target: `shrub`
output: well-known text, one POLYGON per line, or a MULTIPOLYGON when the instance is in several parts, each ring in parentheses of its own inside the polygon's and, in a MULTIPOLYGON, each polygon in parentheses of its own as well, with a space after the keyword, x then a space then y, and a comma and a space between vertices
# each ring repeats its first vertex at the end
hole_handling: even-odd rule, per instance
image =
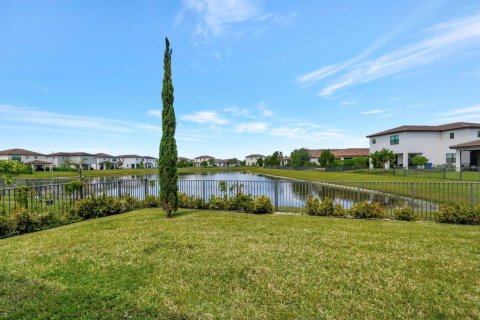
POLYGON ((71 210, 73 215, 79 217, 83 219, 87 219, 107 216, 121 213, 126 211, 130 206, 127 200, 123 199, 119 200, 118 198, 112 196, 108 196, 104 194, 100 196, 91 195, 89 198, 81 199, 75 203, 71 210))
POLYGON ((383 214, 384 210, 379 202, 373 202, 363 201, 354 204, 349 211, 352 216, 359 218, 379 218, 383 217, 383 214))
POLYGON ((321 201, 318 210, 319 208, 319 210, 317 214, 323 216, 330 216, 334 215, 335 208, 334 203, 332 199, 328 197, 325 197, 323 201, 321 201))
POLYGON ((71 195, 77 191, 81 191, 88 186, 87 185, 87 184, 82 181, 78 180, 74 180, 76 181, 71 181, 65 184, 64 186, 66 193, 71 195))
POLYGON ((179 193, 179 207, 183 208, 196 209, 202 209, 207 207, 202 198, 194 196, 189 196, 183 193, 179 193))
POLYGON ((146 195, 144 200, 143 201, 143 206, 149 208, 158 207, 160 206, 159 199, 153 195, 146 195))
POLYGON ((395 218, 395 219, 399 220, 408 221, 415 221, 417 218, 414 211, 412 207, 402 207, 404 208, 395 209, 393 210, 393 214, 395 218))
POLYGON ((312 196, 313 195, 308 195, 306 200, 305 207, 305 212, 309 215, 316 215, 319 210, 320 202, 319 198, 312 196))
POLYGON ((227 198, 222 198, 217 196, 213 196, 209 199, 208 204, 208 208, 214 210, 224 210, 229 208, 229 202, 227 198))
POLYGON ((231 210, 238 210, 244 212, 253 212, 254 202, 253 198, 249 195, 248 195, 240 193, 230 199, 229 208, 231 210))
POLYGON ((342 204, 336 203, 334 207, 333 216, 341 217, 345 217, 346 215, 346 211, 344 207, 341 205, 342 204))
POLYGON ((453 205, 442 205, 437 213, 437 218, 438 222, 444 223, 465 224, 472 224, 476 225, 480 224, 480 206, 474 207, 464 204, 458 203, 453 205))
MULTIPOLYGON (((143 204, 141 200, 138 199, 131 196, 130 194, 126 193, 120 198, 120 202, 122 206, 122 210, 120 211, 125 212, 130 211, 138 209, 143 208, 143 204)), ((112 198, 116 199, 115 197, 112 198)))
POLYGON ((18 187, 15 191, 15 199, 18 204, 21 208, 28 208, 28 202, 30 198, 32 195, 32 190, 29 186, 25 185, 23 185, 18 187))
POLYGON ((6 216, 0 215, 0 237, 3 237, 11 234, 12 233, 12 229, 9 221, 6 216))
POLYGON ((269 197, 265 196, 258 196, 254 198, 254 203, 252 212, 256 214, 270 214, 274 212, 274 208, 269 197))
POLYGON ((18 234, 31 232, 39 229, 40 227, 38 216, 31 212, 23 208, 17 208, 10 216, 8 219, 8 223, 10 227, 12 232, 18 234))

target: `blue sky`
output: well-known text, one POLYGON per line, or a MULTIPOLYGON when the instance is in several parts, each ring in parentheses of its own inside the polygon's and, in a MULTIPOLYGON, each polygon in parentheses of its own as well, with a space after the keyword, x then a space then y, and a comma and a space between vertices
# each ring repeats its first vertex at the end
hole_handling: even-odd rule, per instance
POLYGON ((425 1, 328 1, 196 0, 174 1, 44 1, 0 0, 0 149, 19 147, 43 152, 76 151, 157 155, 160 136, 161 85, 163 74, 164 37, 169 36, 173 49, 173 70, 179 156, 191 157, 207 154, 220 158, 244 156, 251 153, 269 154, 277 149, 288 154, 293 148, 335 148, 368 146, 367 134, 406 124, 438 124, 459 121, 480 122, 480 5, 477 0, 425 1))

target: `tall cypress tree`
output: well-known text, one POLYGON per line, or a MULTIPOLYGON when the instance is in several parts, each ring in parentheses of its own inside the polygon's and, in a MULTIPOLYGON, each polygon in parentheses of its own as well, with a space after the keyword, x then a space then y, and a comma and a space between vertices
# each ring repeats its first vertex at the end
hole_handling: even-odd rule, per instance
POLYGON ((177 148, 175 138, 176 122, 173 104, 174 100, 174 90, 172 81, 171 62, 171 58, 172 52, 168 38, 166 38, 166 47, 164 55, 164 73, 162 93, 162 101, 163 105, 162 114, 162 136, 160 145, 159 158, 160 197, 160 202, 161 206, 166 212, 168 217, 172 217, 172 213, 178 210, 178 193, 177 152, 177 148))

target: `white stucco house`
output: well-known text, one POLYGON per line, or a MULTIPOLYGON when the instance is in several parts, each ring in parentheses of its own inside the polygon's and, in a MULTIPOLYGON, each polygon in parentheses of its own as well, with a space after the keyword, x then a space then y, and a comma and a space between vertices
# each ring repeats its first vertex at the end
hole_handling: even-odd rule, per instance
POLYGON ((51 169, 53 164, 51 160, 47 155, 29 150, 21 149, 15 148, 17 149, 12 149, 4 150, 0 151, 0 160, 16 160, 24 164, 31 166, 33 171, 40 170, 44 170, 51 169))
POLYGON ((264 155, 258 154, 250 154, 252 155, 247 155, 245 158, 245 162, 246 166, 257 166, 257 163, 258 159, 262 158, 264 161, 266 157, 264 155))
POLYGON ((194 165, 198 167, 200 167, 202 162, 205 161, 208 163, 210 159, 211 160, 215 160, 215 158, 208 155, 202 155, 195 158, 194 159, 194 165))
POLYGON ((214 165, 218 167, 226 167, 228 166, 227 161, 228 160, 220 159, 215 159, 214 161, 214 165))
POLYGON ((71 167, 75 164, 81 166, 83 170, 92 170, 96 169, 97 163, 97 155, 83 152, 59 152, 48 155, 52 162, 55 167, 63 167, 67 166, 71 167))
POLYGON ((455 164, 456 168, 465 167, 480 167, 480 148, 476 149, 476 145, 480 146, 480 123, 457 122, 443 125, 431 126, 405 125, 366 136, 370 141, 370 146, 369 150, 370 154, 385 148, 392 150, 396 157, 396 166, 407 168, 411 164, 410 159, 416 155, 422 155, 426 157, 433 166, 444 165, 448 163, 455 164))
POLYGON ((121 160, 122 166, 118 166, 121 168, 128 169, 141 168, 143 163, 143 168, 152 168, 156 166, 156 158, 148 156, 132 155, 120 155, 115 158, 117 158, 117 162, 121 160))
POLYGON ((102 153, 98 153, 96 154, 97 162, 95 166, 95 169, 100 170, 105 170, 109 168, 116 169, 117 167, 116 163, 118 158, 108 154, 102 153))

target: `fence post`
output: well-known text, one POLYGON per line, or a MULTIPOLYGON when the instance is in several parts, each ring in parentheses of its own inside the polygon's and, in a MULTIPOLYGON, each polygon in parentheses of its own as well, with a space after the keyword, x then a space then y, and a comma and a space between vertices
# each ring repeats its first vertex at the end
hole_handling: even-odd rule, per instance
POLYGON ((149 182, 147 178, 145 178, 144 181, 144 199, 146 199, 146 198, 149 193, 149 182))
POLYGON ((278 197, 278 181, 274 181, 274 203, 275 211, 278 211, 279 210, 278 197))
POLYGON ((474 183, 471 183, 471 205, 472 207, 475 206, 474 191, 474 183))
POLYGON ((444 181, 446 178, 446 165, 443 169, 443 174, 444 172, 443 177, 444 181))
POLYGON ((357 202, 360 202, 360 186, 358 186, 357 189, 357 202))
POLYGON ((203 179, 202 188, 202 197, 203 201, 207 202, 205 201, 207 201, 206 196, 206 182, 208 181, 204 180, 203 179))
POLYGON ((120 198, 122 196, 121 187, 121 180, 118 180, 117 183, 117 196, 120 198))
POLYGON ((411 182, 411 206, 413 210, 414 208, 415 195, 414 192, 414 182, 411 182))

